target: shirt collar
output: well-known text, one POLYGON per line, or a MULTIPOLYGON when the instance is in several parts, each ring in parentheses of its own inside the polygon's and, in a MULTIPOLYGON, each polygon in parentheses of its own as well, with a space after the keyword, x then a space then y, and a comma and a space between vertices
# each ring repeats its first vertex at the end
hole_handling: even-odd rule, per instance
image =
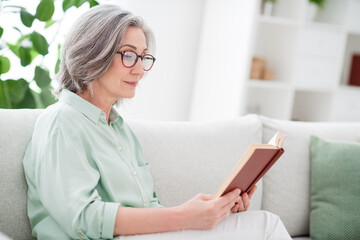
MULTIPOLYGON (((82 98, 76 94, 66 89, 63 89, 60 96, 59 101, 67 104, 71 106, 76 110, 80 112, 84 115, 94 123, 96 124, 100 121, 107 124, 106 118, 106 114, 99 108, 82 98)), ((120 116, 116 110, 112 107, 112 108, 109 115, 110 123, 116 123, 122 125, 123 121, 122 117, 120 116)))

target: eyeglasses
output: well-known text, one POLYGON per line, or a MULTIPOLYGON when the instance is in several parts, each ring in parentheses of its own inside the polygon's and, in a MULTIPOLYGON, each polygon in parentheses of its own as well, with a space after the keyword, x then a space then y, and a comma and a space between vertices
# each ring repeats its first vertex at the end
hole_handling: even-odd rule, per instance
POLYGON ((121 54, 121 57, 123 65, 128 68, 135 66, 139 58, 142 60, 142 66, 144 71, 149 71, 152 67, 156 59, 156 58, 149 54, 145 54, 144 56, 139 55, 136 53, 132 51, 121 51, 123 52, 118 52, 116 53, 121 54))

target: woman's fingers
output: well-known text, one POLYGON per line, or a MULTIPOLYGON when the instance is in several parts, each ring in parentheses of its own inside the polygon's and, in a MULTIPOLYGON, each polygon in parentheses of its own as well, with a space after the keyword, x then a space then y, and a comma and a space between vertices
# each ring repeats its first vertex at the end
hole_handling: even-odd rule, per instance
POLYGON ((244 192, 241 196, 239 201, 238 202, 239 206, 238 211, 239 212, 247 210, 245 209, 244 200, 243 198, 244 194, 247 194, 245 193, 244 192))
POLYGON ((245 211, 249 208, 250 204, 250 197, 247 193, 243 193, 245 194, 242 194, 242 198, 243 202, 244 210, 245 211))
POLYGON ((257 187, 255 184, 248 193, 242 193, 239 197, 240 191, 241 190, 237 189, 232 191, 217 200, 220 207, 224 209, 225 211, 229 211, 233 213, 238 212, 246 211, 249 208, 250 204, 250 200, 257 188, 257 187))
POLYGON ((218 199, 220 207, 224 208, 228 208, 231 209, 239 199, 239 198, 241 191, 238 189, 236 189, 232 191, 223 196, 218 199))
POLYGON ((257 187, 255 184, 251 189, 248 194, 250 199, 251 199, 257 188, 257 187))
POLYGON ((239 204, 237 203, 232 207, 231 212, 233 213, 237 213, 239 208, 239 204))
POLYGON ((213 199, 213 195, 209 194, 200 194, 198 195, 201 200, 208 201, 213 199))
POLYGON ((249 192, 250 193, 245 193, 245 192, 240 195, 241 191, 238 189, 233 190, 233 191, 228 193, 222 197, 216 200, 219 201, 219 205, 223 208, 225 208, 227 212, 228 211, 232 212, 232 213, 245 211, 249 208, 250 204, 250 200, 255 192, 258 186, 254 185, 249 192))

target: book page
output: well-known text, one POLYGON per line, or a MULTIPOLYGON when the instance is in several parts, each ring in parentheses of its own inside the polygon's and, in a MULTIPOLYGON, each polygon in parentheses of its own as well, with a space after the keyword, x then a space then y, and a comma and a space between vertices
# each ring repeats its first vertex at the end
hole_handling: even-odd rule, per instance
POLYGON ((276 134, 272 137, 268 143, 269 144, 275 146, 277 146, 277 139, 279 138, 280 132, 278 132, 280 131, 276 132, 276 134))
POLYGON ((275 146, 279 148, 281 148, 284 141, 286 137, 286 135, 282 134, 281 134, 278 130, 275 135, 272 137, 268 143, 269 144, 275 146))

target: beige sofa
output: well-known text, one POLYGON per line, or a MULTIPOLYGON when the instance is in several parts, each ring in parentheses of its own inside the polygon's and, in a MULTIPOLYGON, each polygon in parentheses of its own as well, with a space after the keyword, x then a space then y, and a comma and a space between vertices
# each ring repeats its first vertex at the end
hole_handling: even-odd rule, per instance
MULTIPOLYGON (((214 193, 223 180, 250 144, 255 143, 267 142, 278 129, 288 135, 284 145, 285 153, 269 172, 265 176, 261 182, 252 202, 251 209, 262 209, 270 211, 280 216, 291 236, 295 239, 309 239, 310 189, 310 161, 309 148, 310 134, 330 139, 360 141, 360 123, 313 123, 276 120, 256 115, 248 115, 243 117, 227 120, 210 122, 167 122, 133 121, 128 122, 137 134, 143 147, 147 160, 150 164, 158 197, 164 206, 171 206, 180 204, 200 192, 207 193, 214 193)), ((26 196, 27 186, 23 175, 22 160, 25 149, 31 137, 34 124, 42 110, 0 110, 0 231, 15 239, 32 239, 30 226, 26 213, 26 196)))

